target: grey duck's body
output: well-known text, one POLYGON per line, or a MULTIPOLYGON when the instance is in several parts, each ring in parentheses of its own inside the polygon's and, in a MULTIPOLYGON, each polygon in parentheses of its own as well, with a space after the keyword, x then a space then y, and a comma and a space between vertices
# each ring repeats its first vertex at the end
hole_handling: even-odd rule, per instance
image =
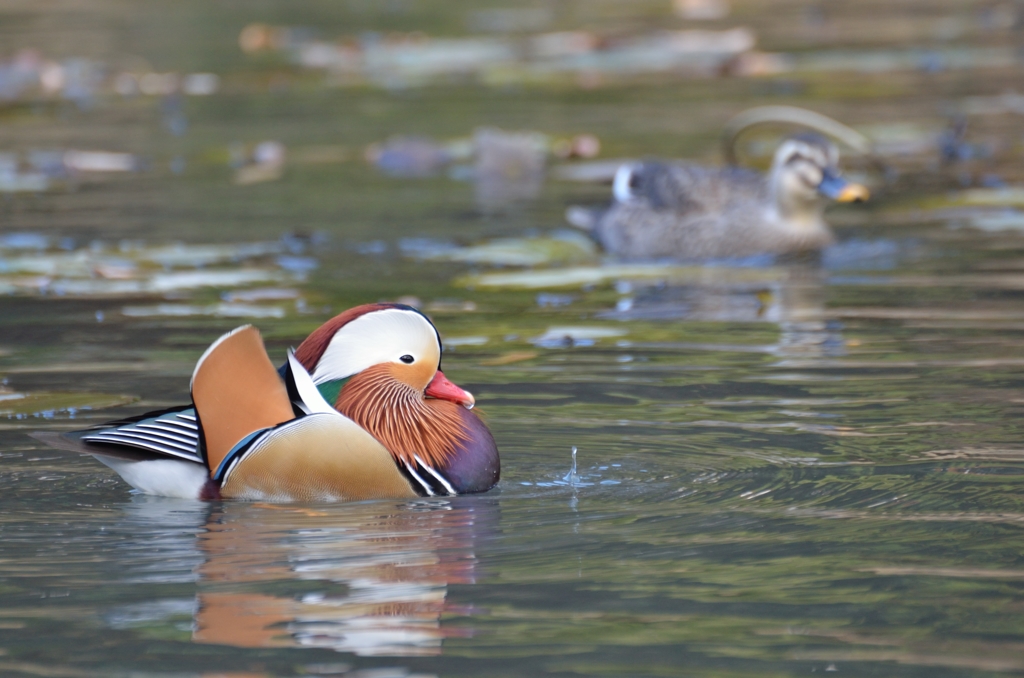
POLYGON ((839 178, 837 169, 838 153, 834 145, 815 134, 788 139, 778 150, 768 175, 740 168, 711 168, 691 163, 650 160, 622 166, 615 176, 613 204, 603 212, 571 208, 567 214, 571 223, 590 232, 607 252, 628 259, 666 258, 693 259, 737 258, 757 255, 820 249, 833 242, 833 235, 823 216, 826 197, 845 202, 867 198, 867 189, 839 178))

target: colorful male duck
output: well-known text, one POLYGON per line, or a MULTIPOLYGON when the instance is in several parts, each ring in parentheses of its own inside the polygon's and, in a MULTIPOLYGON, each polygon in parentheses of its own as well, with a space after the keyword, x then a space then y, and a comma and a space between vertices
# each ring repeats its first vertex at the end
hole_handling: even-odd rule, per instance
POLYGON ((223 335, 199 358, 191 382, 192 406, 151 413, 60 437, 40 435, 46 443, 93 454, 141 493, 211 500, 324 501, 450 495, 487 491, 499 481, 499 456, 491 432, 472 411, 474 396, 448 381, 440 370, 441 342, 435 326, 419 311, 400 304, 384 303, 359 306, 340 314, 313 332, 278 370, 273 367, 258 331, 248 324, 223 335))

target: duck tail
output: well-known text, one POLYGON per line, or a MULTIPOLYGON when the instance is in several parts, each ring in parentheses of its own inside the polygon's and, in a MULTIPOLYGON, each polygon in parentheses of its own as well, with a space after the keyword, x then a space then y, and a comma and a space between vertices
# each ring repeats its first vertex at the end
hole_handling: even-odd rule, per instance
POLYGON ((220 499, 219 488, 211 480, 205 466, 199 461, 186 458, 178 458, 140 447, 114 443, 105 445, 90 444, 82 440, 82 436, 91 434, 92 430, 67 433, 62 435, 51 431, 34 431, 27 435, 52 448, 88 454, 115 471, 132 487, 146 494, 211 501, 220 499))
MULTIPOLYGON (((57 449, 88 454, 102 453, 102 450, 96 450, 86 446, 75 437, 69 438, 52 431, 34 431, 27 433, 30 437, 52 448, 57 449)), ((129 451, 124 454, 132 454, 129 451)), ((115 451, 110 454, 117 454, 115 451)), ((143 456, 140 452, 139 457, 143 456)))

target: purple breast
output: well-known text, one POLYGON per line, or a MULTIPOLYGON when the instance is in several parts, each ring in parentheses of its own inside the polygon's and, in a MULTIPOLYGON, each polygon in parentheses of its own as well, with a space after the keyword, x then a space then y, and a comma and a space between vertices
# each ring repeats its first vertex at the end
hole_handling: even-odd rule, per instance
POLYGON ((455 454, 443 468, 439 469, 446 477, 458 494, 485 492, 493 487, 500 479, 500 462, 497 446, 491 432, 477 414, 461 406, 445 402, 456 410, 468 434, 468 439, 456 447, 455 454))

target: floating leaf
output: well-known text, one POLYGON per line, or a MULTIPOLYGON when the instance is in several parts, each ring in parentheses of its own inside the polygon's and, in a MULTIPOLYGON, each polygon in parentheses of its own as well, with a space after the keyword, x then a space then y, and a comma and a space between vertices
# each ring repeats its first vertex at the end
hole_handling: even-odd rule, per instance
POLYGON ((482 336, 467 336, 463 337, 455 337, 447 338, 443 341, 443 345, 447 348, 452 347, 452 348, 460 346, 479 346, 484 345, 489 341, 488 337, 482 336))
POLYGON ((716 268, 662 264, 614 264, 601 266, 585 266, 557 269, 485 274, 464 276, 456 279, 455 284, 468 287, 522 289, 535 289, 584 286, 622 279, 658 279, 679 283, 733 282, 762 283, 780 280, 780 270, 768 268, 716 268))
POLYGON ((549 328, 544 334, 530 340, 534 345, 546 348, 581 346, 592 346, 598 339, 619 337, 628 334, 627 330, 623 329, 604 327, 581 327, 558 326, 549 328))
POLYGON ((259 306, 251 304, 235 303, 220 303, 207 306, 203 306, 183 304, 161 304, 150 306, 127 306, 122 309, 123 315, 131 317, 179 317, 202 316, 227 317, 281 318, 285 316, 284 308, 272 306, 259 306))
POLYGON ((975 206, 1003 206, 1024 207, 1024 188, 1018 187, 1004 187, 1006 188, 989 189, 979 188, 967 190, 954 197, 954 201, 961 204, 975 206))
POLYGON ((535 351, 513 351, 501 355, 497 357, 479 361, 482 366, 501 366, 529 360, 538 357, 539 353, 535 351))
POLYGON ((447 261, 500 266, 535 266, 592 261, 598 257, 597 247, 591 239, 582 234, 566 231, 550 236, 530 238, 507 238, 467 247, 412 247, 407 243, 403 250, 406 255, 415 258, 436 261, 447 261))
POLYGON ((6 391, 0 391, 0 417, 20 419, 30 417, 51 418, 59 414, 73 414, 80 410, 94 410, 128 404, 138 399, 134 396, 88 392, 47 392, 25 393, 6 391))

